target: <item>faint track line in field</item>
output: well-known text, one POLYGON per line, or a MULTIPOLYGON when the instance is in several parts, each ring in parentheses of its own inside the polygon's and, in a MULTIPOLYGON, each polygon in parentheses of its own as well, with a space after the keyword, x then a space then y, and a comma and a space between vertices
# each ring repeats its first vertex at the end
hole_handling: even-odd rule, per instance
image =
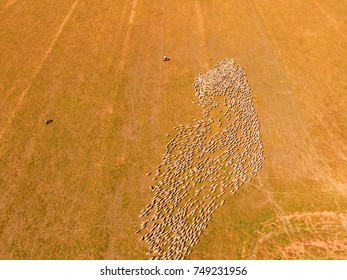
POLYGON ((308 140, 308 145, 311 149, 310 153, 315 156, 320 155, 316 148, 311 139, 309 132, 306 128, 295 103, 292 96, 292 89, 296 89, 295 88, 288 76, 283 65, 280 54, 275 42, 267 35, 266 27, 261 16, 256 9, 255 5, 253 0, 248 0, 253 16, 256 28, 263 38, 264 40, 265 48, 269 55, 277 64, 277 68, 283 76, 287 85, 290 89, 285 91, 285 96, 289 97, 289 102, 291 103, 298 121, 301 125, 303 136, 306 136, 307 142, 308 140))
MULTIPOLYGON (((116 72, 120 75, 124 70, 124 69, 126 62, 126 56, 129 50, 130 41, 130 37, 132 33, 132 27, 135 19, 138 2, 138 0, 133 0, 128 21, 126 29, 126 33, 123 42, 120 53, 120 58, 116 72)), ((132 88, 130 91, 130 98, 132 114, 133 121, 135 124, 135 111, 133 103, 134 98, 132 88)), ((114 91, 116 92, 118 89, 117 87, 114 91)), ((114 103, 112 107, 115 107, 114 103)))
POLYGON ((339 35, 345 39, 346 39, 346 37, 344 33, 340 31, 340 29, 339 25, 336 20, 325 11, 324 11, 319 3, 319 1, 312 1, 312 2, 320 11, 332 24, 331 24, 334 28, 339 34, 339 35))
MULTIPOLYGON (((115 40, 122 36, 122 31, 126 30, 125 31, 125 35, 123 40, 120 40, 119 44, 117 44, 116 48, 119 60, 115 62, 115 76, 121 76, 125 66, 126 62, 126 55, 127 55, 130 43, 130 38, 132 31, 132 26, 135 20, 138 0, 132 0, 134 1, 131 3, 127 1, 122 10, 119 22, 120 28, 116 32, 114 36, 115 40), (131 5, 129 18, 126 17, 129 5, 131 5)), ((107 162, 107 146, 104 140, 106 138, 107 132, 111 125, 115 117, 114 113, 117 112, 116 102, 117 98, 112 98, 110 105, 112 109, 109 113, 108 120, 102 123, 102 128, 100 132, 102 139, 102 143, 100 148, 100 152, 103 156, 100 157, 97 162, 97 166, 100 167, 104 166, 107 162)), ((119 192, 115 191, 112 199, 110 199, 110 205, 117 205, 118 193, 119 192)), ((104 175, 102 168, 99 168, 98 173, 99 174, 94 177, 98 180, 94 183, 99 185, 100 179, 104 175)), ((133 102, 133 93, 130 89, 130 94, 133 120, 135 121, 135 114, 133 102)), ((118 157, 121 161, 124 157, 124 151, 125 147, 122 145, 119 152, 118 157)), ((115 95, 117 94, 119 89, 119 85, 117 85, 112 89, 110 94, 115 95)), ((110 226, 109 229, 113 230, 122 228, 119 225, 115 226, 110 226)), ((110 239, 109 247, 111 247, 114 239, 110 239)), ((109 248, 106 250, 106 254, 110 255, 110 250, 109 248)), ((110 212, 113 212, 112 207, 110 207, 110 212)))
MULTIPOLYGON (((134 21, 136 13, 136 7, 139 0, 134 0, 131 5, 129 18, 128 19, 127 24, 125 24, 126 20, 125 16, 128 9, 128 1, 124 6, 122 10, 119 22, 120 26, 114 36, 116 38, 120 37, 122 30, 127 30, 123 41, 116 45, 119 49, 119 57, 120 57, 119 61, 115 63, 116 67, 116 76, 122 72, 123 72, 125 64, 125 57, 128 50, 129 40, 130 42, 131 26, 134 21)), ((110 108, 112 108, 109 112, 111 119, 113 115, 117 110, 115 105, 113 101, 110 108)), ((104 139, 107 128, 107 123, 103 122, 101 133, 104 139)), ((100 159, 98 166, 102 166, 105 158, 100 159)), ((111 93, 117 92, 119 86, 115 86, 117 87, 111 93)), ((133 99, 132 92, 131 93, 131 99, 133 99)), ((134 111, 133 114, 134 116, 134 111)))
POLYGON ((0 12, 0 15, 4 15, 2 14, 5 13, 7 9, 11 7, 11 6, 17 2, 17 0, 11 0, 13 1, 9 1, 0 12))
POLYGON ((197 24, 199 36, 201 38, 198 38, 199 42, 199 46, 202 52, 202 53, 203 60, 202 65, 205 71, 206 70, 209 68, 208 56, 206 42, 206 36, 205 32, 204 23, 203 17, 201 9, 201 4, 199 0, 196 0, 195 3, 195 11, 197 18, 197 24))
MULTIPOLYGON (((271 51, 266 47, 268 54, 273 57, 279 67, 278 68, 283 75, 290 88, 294 88, 294 87, 287 75, 285 71, 279 62, 281 62, 280 56, 276 52, 275 48, 272 46, 276 44, 267 35, 265 30, 266 30, 264 23, 262 21, 261 17, 256 10, 256 9, 252 0, 249 0, 250 6, 259 31, 266 40, 267 43, 272 51, 271 51)), ((285 95, 289 97, 291 103, 292 103, 296 116, 300 123, 304 133, 307 137, 308 140, 310 138, 302 120, 292 97, 291 91, 287 91, 285 95)), ((341 145, 342 144, 331 132, 323 123, 316 113, 316 111, 310 106, 315 113, 315 115, 321 123, 338 143, 341 145)), ((313 150, 317 154, 316 148, 315 147, 310 140, 309 140, 309 144, 313 150)), ((319 8, 319 4, 315 2, 318 6, 319 8)), ((323 10, 320 11, 324 14, 323 10)))
MULTIPOLYGON (((93 226, 85 228, 75 228, 77 229, 72 228, 70 229, 66 227, 66 228, 61 227, 59 228, 55 228, 53 227, 47 230, 48 231, 55 230, 59 231, 63 231, 73 233, 77 231, 82 231, 92 229, 102 228, 107 229, 111 227, 107 225, 104 226, 93 226)), ((79 196, 80 189, 76 188, 73 194, 72 193, 71 207, 66 212, 66 213, 69 217, 73 217, 74 211, 79 207, 76 207, 78 198, 79 196)), ((117 30, 115 38, 118 38, 120 34, 125 20, 125 16, 127 8, 128 5, 124 5, 124 6, 120 14, 118 22, 120 25, 119 29, 117 30)), ((32 243, 31 253, 29 254, 30 258, 33 258, 34 246, 36 246, 35 241, 37 241, 37 238, 35 238, 32 243)), ((104 131, 106 130, 106 126, 103 121, 102 123, 100 132, 104 135, 104 131)), ((100 168, 100 166, 102 166, 103 161, 102 159, 97 162, 96 166, 100 168)), ((105 23, 106 25, 108 15, 107 12, 104 16, 105 23)), ((111 113, 116 109, 111 109, 111 111, 109 111, 109 114, 113 114, 111 113)), ((97 175, 96 177, 98 182, 99 178, 97 175)), ((68 223, 68 220, 64 222, 64 223, 68 223)), ((102 29, 98 31, 102 32, 102 29)), ((101 171, 100 172, 99 174, 101 174, 101 171)), ((101 177, 102 175, 99 176, 101 177)))
MULTIPOLYGON (((284 230, 280 230, 276 231, 273 231, 263 235, 256 240, 255 245, 250 253, 251 253, 250 258, 256 260, 259 249, 259 248, 262 244, 270 239, 270 238, 279 236, 286 233, 286 231, 284 230)), ((330 230, 339 230, 343 231, 345 227, 341 226, 327 226, 323 228, 315 228, 315 234, 324 233, 330 230)), ((296 229, 291 233, 296 234, 301 234, 306 231, 312 231, 312 227, 296 227, 296 229)), ((247 256, 243 255, 243 258, 247 258, 247 256)))
MULTIPOLYGON (((256 10, 256 9, 252 0, 249 0, 249 5, 251 9, 251 11, 253 15, 254 22, 259 32, 263 38, 264 40, 265 49, 269 55, 275 62, 278 66, 279 71, 280 71, 285 78, 286 81, 290 87, 290 88, 294 88, 281 64, 280 65, 281 60, 276 52, 276 50, 274 46, 274 42, 272 40, 266 33, 266 28, 261 18, 256 10)), ((291 91, 287 90, 285 93, 285 96, 288 96, 293 106, 294 111, 300 123, 305 134, 307 135, 305 127, 294 102, 291 95, 291 91)))
POLYGON ((121 70, 124 68, 125 64, 125 57, 129 47, 130 41, 130 36, 132 31, 132 27, 136 13, 136 9, 138 1, 139 0, 134 0, 132 4, 132 6, 128 22, 128 26, 125 37, 122 49, 120 54, 120 58, 119 67, 121 70))
POLYGON ((136 124, 135 111, 134 107, 133 92, 133 88, 132 86, 130 90, 131 106, 132 112, 133 122, 134 126, 136 124))
MULTIPOLYGON (((254 187, 267 194, 271 194, 286 195, 294 195, 292 194, 301 195, 309 195, 311 194, 296 192, 279 192, 264 190, 264 189, 259 187, 258 185, 248 182, 247 181, 247 185, 249 185, 254 187)), ((267 178, 265 177, 257 177, 258 179, 261 178, 267 178)))
MULTIPOLYGON (((114 36, 116 38, 120 37, 120 36, 122 29, 122 28, 126 28, 124 25, 125 20, 125 16, 127 9, 128 4, 125 4, 122 9, 121 14, 118 18, 119 18, 118 23, 119 23, 119 27, 116 32, 114 36)), ((116 109, 113 103, 112 105, 111 103, 109 111, 108 112, 111 116, 115 111, 116 109)), ((102 121, 103 125, 101 127, 103 132, 104 131, 106 130, 106 124, 103 122, 102 121)), ((120 50, 121 48, 122 50, 122 45, 125 45, 121 43, 119 45, 120 50)), ((116 63, 117 66, 119 66, 119 63, 116 63)))
MULTIPOLYGON (((345 144, 338 139, 329 128, 323 121, 319 116, 316 109, 309 103, 307 102, 308 103, 304 103, 313 111, 314 115, 313 116, 317 118, 321 124, 326 130, 329 134, 339 145, 338 149, 336 149, 336 154, 338 154, 342 160, 347 161, 347 159, 342 150, 345 146, 345 144)), ((307 87, 304 83, 303 86, 304 87, 306 91, 308 91, 307 87)), ((330 91, 334 91, 333 90, 328 83, 327 85, 329 86, 330 91)), ((332 169, 333 173, 335 173, 339 175, 341 175, 341 174, 334 172, 336 171, 332 169)), ((326 163, 325 166, 327 166, 326 163)), ((329 169, 331 169, 330 166, 329 169)), ((343 176, 342 176, 343 178, 345 177, 343 176)))
MULTIPOLYGON (((264 39, 265 49, 269 55, 275 61, 278 66, 279 71, 281 72, 290 87, 290 88, 294 88, 289 79, 285 71, 279 63, 281 61, 277 54, 273 45, 274 44, 271 39, 266 33, 266 28, 254 6, 253 0, 249 0, 249 5, 251 8, 251 12, 252 12, 255 24, 259 32, 263 38, 264 39)), ((291 91, 286 90, 288 91, 285 92, 285 96, 288 96, 293 107, 295 113, 300 123, 304 133, 308 136, 305 127, 294 102, 291 95, 291 91)), ((312 145, 310 141, 311 147, 312 145)))
POLYGON ((272 203, 274 205, 275 209, 276 212, 283 224, 285 230, 288 235, 289 237, 291 232, 292 234, 292 226, 288 218, 286 218, 287 216, 283 209, 274 199, 270 192, 267 192, 267 191, 263 189, 263 185, 262 184, 261 179, 258 178, 258 183, 259 181, 260 186, 257 186, 257 188, 266 193, 268 197, 268 198, 272 203))
POLYGON ((26 87, 22 92, 17 102, 17 103, 13 109, 9 114, 8 121, 4 126, 0 133, 0 140, 1 140, 4 134, 9 127, 12 122, 13 119, 22 106, 25 98, 30 89, 31 88, 34 81, 37 77, 38 75, 41 71, 47 59, 51 53, 64 28, 66 24, 69 20, 75 9, 79 1, 80 0, 76 0, 72 5, 67 14, 60 25, 58 30, 53 39, 53 40, 44 54, 43 58, 30 79, 29 82, 26 87))
MULTIPOLYGON (((120 54, 119 71, 122 72, 124 68, 126 60, 125 59, 126 55, 128 51, 130 42, 130 38, 132 31, 132 27, 136 13, 136 9, 138 2, 138 0, 134 0, 132 4, 131 10, 128 22, 128 26, 125 37, 122 49, 120 54)), ((134 100, 132 88, 130 91, 131 105, 132 111, 133 123, 136 123, 135 118, 135 113, 133 100, 133 98, 134 100)))
MULTIPOLYGON (((294 238, 301 234, 298 238, 302 238, 302 233, 307 232, 313 233, 319 237, 324 233, 331 231, 345 232, 346 228, 347 220, 347 216, 346 212, 330 212, 327 211, 323 212, 295 212, 286 216, 285 217, 295 223, 295 228, 292 232, 294 238), (312 217, 316 218, 322 218, 317 221, 312 221, 312 217), (303 222, 305 224, 296 224, 299 222, 303 222)), ((248 239, 244 244, 242 252, 242 258, 248 258, 257 259, 257 254, 260 246, 265 242, 269 240, 274 237, 277 237, 281 235, 287 233, 285 229, 278 228, 276 224, 278 220, 272 218, 264 222, 260 230, 258 229, 253 232, 248 239), (247 255, 247 245, 253 243, 252 251, 251 249, 247 255), (257 238, 253 239, 253 242, 251 242, 251 237, 258 234, 257 238), (271 224, 274 227, 270 227, 271 224)), ((295 243, 292 239, 291 241, 295 243)))

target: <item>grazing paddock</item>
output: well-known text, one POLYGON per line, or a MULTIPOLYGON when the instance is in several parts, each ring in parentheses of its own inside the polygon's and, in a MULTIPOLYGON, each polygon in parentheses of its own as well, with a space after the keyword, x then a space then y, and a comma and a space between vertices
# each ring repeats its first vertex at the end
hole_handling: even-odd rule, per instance
MULTIPOLYGON (((346 258, 347 162, 347 76, 346 21, 347 7, 344 1, 257 1, 191 0, 183 2, 178 0, 128 1, 44 0, 40 1, 0 0, 0 259, 139 259, 152 258, 225 259, 260 258, 330 259, 346 258), (202 155, 194 160, 192 176, 207 167, 210 177, 220 174, 219 169, 230 173, 234 163, 236 172, 220 182, 198 183, 184 199, 184 203, 207 201, 190 218, 203 218, 196 235, 188 227, 172 236, 168 228, 154 227, 153 221, 141 225, 145 220, 139 216, 155 196, 160 177, 157 169, 168 149, 168 142, 179 138, 179 130, 190 133, 189 126, 197 125, 202 119, 206 124, 212 116, 214 121, 206 126, 206 139, 213 139, 205 147, 211 154, 211 165, 201 164, 208 156, 202 155), (242 152, 230 151, 235 159, 230 166, 223 162, 218 146, 223 135, 211 137, 238 119, 233 113, 227 118, 214 107, 210 112, 201 107, 201 96, 195 96, 210 70, 225 58, 230 58, 247 73, 247 86, 253 90, 250 112, 256 112, 256 121, 243 132, 256 137, 258 129, 262 139, 245 148, 261 151, 255 161, 243 161, 242 152), (160 231, 160 241, 170 240, 172 247, 156 247, 157 241, 145 237, 153 228, 160 231), (182 233, 191 234, 191 246, 181 247, 182 233), (245 171, 242 164, 252 162, 245 171), (54 120, 48 126, 46 120, 54 120)), ((170 214, 170 207, 165 206, 159 211, 154 207, 150 211, 158 222, 170 214)), ((184 220, 194 205, 175 214, 184 220)), ((172 151, 172 155, 190 143, 180 142, 172 151)), ((183 171, 183 160, 169 166, 183 171)), ((223 107, 223 98, 217 97, 216 101, 223 107)), ((232 103, 237 113, 243 108, 232 103)), ((177 201, 183 197, 175 193, 177 201)))

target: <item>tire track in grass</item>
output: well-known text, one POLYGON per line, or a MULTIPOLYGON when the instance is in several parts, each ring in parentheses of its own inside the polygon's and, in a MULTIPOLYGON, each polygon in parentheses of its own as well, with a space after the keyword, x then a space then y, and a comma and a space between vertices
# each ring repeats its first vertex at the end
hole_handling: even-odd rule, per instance
POLYGON ((201 8, 201 4, 199 0, 195 0, 195 11, 197 19, 197 23, 198 37, 198 42, 200 50, 202 53, 201 57, 203 61, 202 62, 202 66, 204 71, 206 71, 209 67, 208 56, 206 42, 206 37, 204 25, 204 21, 202 12, 201 8))
MULTIPOLYGON (((120 89, 122 83, 117 83, 110 93, 111 97, 110 109, 108 113, 107 119, 103 122, 100 134, 102 138, 100 148, 100 154, 102 155, 96 163, 98 170, 95 176, 95 184, 100 186, 108 180, 103 179, 105 174, 103 168, 108 165, 108 159, 110 155, 108 151, 108 145, 106 140, 114 124, 118 118, 117 112, 119 111, 118 104, 119 100, 116 96, 120 89)), ((125 17, 128 4, 126 4, 121 16, 120 23, 123 28, 119 30, 114 37, 119 38, 121 34, 121 30, 125 30, 125 34, 118 47, 119 53, 118 57, 119 59, 115 64, 115 77, 122 77, 127 61, 127 57, 129 53, 131 38, 133 31, 133 26, 137 12, 138 0, 134 0, 131 4, 130 13, 128 19, 125 17)), ((117 191, 114 191, 109 201, 111 212, 112 210, 112 205, 117 205, 117 191)), ((125 147, 121 144, 118 146, 121 147, 117 155, 119 162, 123 160, 125 152, 125 147)), ((133 96, 131 91, 130 93, 130 100, 132 108, 131 111, 133 121, 135 122, 135 114, 133 106, 133 96)), ((109 227, 109 231, 113 231, 112 220, 109 227)), ((109 249, 106 249, 105 253, 107 257, 110 253, 109 249)), ((109 241, 108 247, 112 244, 113 240, 112 237, 109 241)), ((111 132, 115 133, 114 130, 111 132)))
POLYGON ((136 15, 136 9, 138 2, 138 0, 134 0, 132 4, 132 6, 129 18, 128 23, 127 31, 125 37, 122 50, 120 54, 120 60, 119 67, 120 71, 122 71, 125 65, 126 61, 126 55, 128 51, 130 42, 130 38, 132 31, 132 26, 134 22, 134 19, 136 15))

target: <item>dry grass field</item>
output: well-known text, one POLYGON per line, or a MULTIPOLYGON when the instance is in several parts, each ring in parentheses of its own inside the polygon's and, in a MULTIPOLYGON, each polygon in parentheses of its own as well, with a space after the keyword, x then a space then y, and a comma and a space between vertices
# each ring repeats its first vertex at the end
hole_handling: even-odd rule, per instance
POLYGON ((280 1, 238 0, 171 0, 94 1, 78 0, 0 0, 0 259, 146 259, 147 246, 135 233, 140 224, 139 212, 151 201, 153 195, 149 188, 153 180, 145 173, 154 171, 160 162, 169 138, 176 134, 174 127, 191 123, 193 118, 201 118, 201 110, 191 102, 196 100, 192 84, 200 72, 205 72, 224 58, 233 58, 245 71, 253 91, 253 103, 259 119, 265 158, 262 168, 255 177, 226 199, 226 203, 217 210, 188 259, 347 259, 347 43, 346 2, 335 0, 280 1), (48 125, 43 124, 46 118, 54 121, 48 125), (163 63, 163 54, 172 59, 163 63))

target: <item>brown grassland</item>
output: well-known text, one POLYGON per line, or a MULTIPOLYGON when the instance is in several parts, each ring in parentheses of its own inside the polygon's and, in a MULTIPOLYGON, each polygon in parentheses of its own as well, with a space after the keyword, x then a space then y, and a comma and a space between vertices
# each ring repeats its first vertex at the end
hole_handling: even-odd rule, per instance
POLYGON ((188 123, 201 116, 201 110, 197 108, 192 84, 199 72, 205 72, 224 58, 231 58, 246 71, 253 93, 253 102, 260 122, 265 158, 262 169, 252 181, 243 185, 216 213, 198 245, 193 250, 190 259, 347 259, 347 46, 346 1, 322 1, 193 0, 181 1, 147 0, 118 1, 54 0, 27 1, 23 0, 0 0, 0 259, 146 259, 146 246, 135 233, 140 223, 138 216, 153 195, 149 189, 152 180, 145 175, 159 164, 167 142, 166 134, 174 135, 174 126, 188 123), (162 55, 169 55, 172 61, 162 62, 162 55), (50 125, 43 124, 46 118, 55 120, 50 125))

